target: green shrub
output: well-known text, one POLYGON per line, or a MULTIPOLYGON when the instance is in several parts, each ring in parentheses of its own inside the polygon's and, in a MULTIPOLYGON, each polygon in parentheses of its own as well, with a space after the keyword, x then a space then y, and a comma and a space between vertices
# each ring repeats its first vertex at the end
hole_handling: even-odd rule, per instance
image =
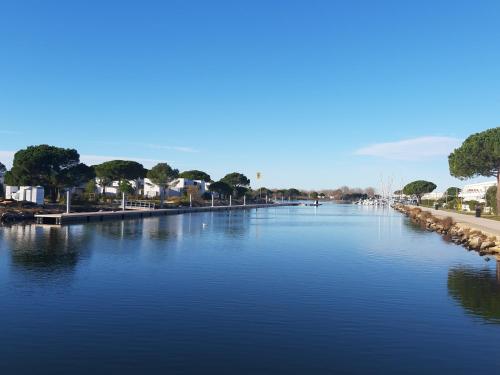
POLYGON ((474 200, 471 200, 463 202, 468 205, 469 209, 472 211, 474 211, 476 207, 479 203, 478 201, 474 200))
POLYGON ((486 201, 488 206, 491 207, 492 210, 494 214, 498 215, 496 198, 497 190, 497 186, 492 186, 487 190, 486 195, 486 201))

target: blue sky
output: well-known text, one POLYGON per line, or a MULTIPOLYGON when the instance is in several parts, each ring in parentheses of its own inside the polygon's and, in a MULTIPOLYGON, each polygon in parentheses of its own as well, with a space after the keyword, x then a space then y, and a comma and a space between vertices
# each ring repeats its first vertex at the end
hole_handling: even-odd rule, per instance
POLYGON ((462 183, 449 176, 446 154, 470 134, 500 125, 500 3, 496 1, 269 1, 45 1, 0 2, 0 161, 10 165, 12 152, 29 145, 45 143, 77 149, 85 162, 93 163, 116 158, 141 160, 147 167, 163 160, 180 169, 203 169, 218 179, 228 172, 241 171, 254 180, 257 170, 264 176, 261 184, 269 187, 330 188, 342 185, 379 187, 381 178, 396 185, 415 179, 431 179, 441 188, 462 183))

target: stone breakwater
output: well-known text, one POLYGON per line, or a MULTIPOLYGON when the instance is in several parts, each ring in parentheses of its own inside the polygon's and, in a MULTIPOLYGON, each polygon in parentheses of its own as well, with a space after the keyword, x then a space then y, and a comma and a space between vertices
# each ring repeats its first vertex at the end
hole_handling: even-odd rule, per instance
POLYGON ((494 235, 483 232, 463 223, 455 223, 451 217, 440 218, 436 217, 429 212, 417 207, 411 207, 400 204, 393 204, 393 208, 409 217, 412 221, 431 231, 434 231, 441 234, 454 243, 462 245, 471 250, 475 250, 481 255, 500 255, 500 238, 494 235))

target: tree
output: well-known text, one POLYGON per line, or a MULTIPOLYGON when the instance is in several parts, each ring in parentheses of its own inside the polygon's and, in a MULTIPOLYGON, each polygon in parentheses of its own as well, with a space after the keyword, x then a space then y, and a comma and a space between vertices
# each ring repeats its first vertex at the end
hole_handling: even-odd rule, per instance
POLYGON ((371 187, 367 187, 364 191, 364 192, 367 196, 371 198, 375 196, 376 192, 375 188, 371 187))
POLYGON ((498 214, 498 209, 496 197, 497 195, 497 186, 493 186, 489 187, 486 193, 486 201, 488 206, 491 207, 494 214, 498 214))
POLYGON ((49 193, 50 198, 52 202, 56 201, 60 186, 68 183, 68 174, 72 168, 76 167, 79 163, 79 153, 74 149, 68 149, 45 145, 40 145, 36 146, 30 146, 25 149, 18 151, 14 156, 13 167, 5 176, 6 182, 11 185, 43 186, 49 193))
POLYGON ((184 178, 192 180, 199 180, 207 182, 211 182, 211 178, 210 175, 205 172, 198 170, 188 170, 190 171, 185 171, 179 174, 179 178, 184 178))
POLYGON ((95 172, 94 167, 85 165, 84 163, 80 163, 67 169, 62 177, 63 187, 76 186, 80 186, 92 179, 95 179, 95 172))
POLYGON ((160 190, 160 206, 163 207, 164 198, 165 190, 168 186, 174 179, 178 177, 179 173, 178 169, 174 169, 166 163, 159 163, 147 172, 147 177, 155 184, 159 186, 160 190))
POLYGON ((109 178, 113 180, 128 180, 140 178, 145 177, 146 171, 142 164, 134 161, 122 160, 113 160, 111 161, 105 162, 95 166, 95 170, 97 177, 103 176, 109 178))
POLYGON ((418 204, 420 204, 421 198, 423 194, 429 193, 436 189, 436 185, 433 183, 428 181, 422 180, 418 180, 410 183, 406 185, 403 189, 403 193, 406 195, 416 196, 418 204))
POLYGON ((265 197, 267 194, 268 198, 272 198, 273 194, 273 191, 265 187, 262 187, 257 190, 257 191, 260 198, 265 197))
POLYGON ((96 184, 95 179, 90 179, 85 186, 85 193, 89 195, 90 197, 90 194, 94 194, 96 191, 96 184))
POLYGON ((251 193, 251 191, 249 188, 242 186, 236 186, 233 191, 238 199, 239 198, 240 198, 251 193))
POLYGON ((127 180, 121 180, 118 187, 118 191, 125 194, 132 194, 136 191, 135 190, 131 183, 127 180))
POLYGON ((446 191, 447 198, 448 197, 453 198, 458 197, 458 195, 461 191, 461 189, 457 187, 449 187, 446 191))
POLYGON ((287 194, 289 197, 293 199, 299 197, 301 194, 299 190, 294 188, 290 188, 292 189, 288 189, 287 194))
MULTIPOLYGON (((461 146, 453 151, 448 157, 450 174, 455 177, 462 179, 471 178, 477 176, 496 177, 497 181, 497 187, 500 180, 500 127, 496 127, 470 136, 463 142, 461 146)), ((497 207, 500 207, 500 189, 497 189, 496 197, 497 207)))
POLYGON ((99 183, 103 189, 103 193, 105 193, 105 188, 114 181, 118 181, 135 179, 145 177, 146 173, 146 169, 139 163, 134 161, 120 160, 114 160, 106 162, 94 166, 96 175, 99 179, 99 183))
POLYGON ((310 198, 314 199, 318 199, 318 193, 314 191, 310 193, 310 198))
POLYGON ((233 172, 233 173, 228 174, 220 180, 224 182, 233 188, 233 189, 239 186, 243 187, 247 187, 250 185, 250 181, 246 176, 242 174, 237 172, 233 172))
POLYGON ((233 189, 230 185, 221 180, 210 184, 209 189, 210 191, 218 194, 219 198, 228 196, 228 195, 232 193, 233 189))

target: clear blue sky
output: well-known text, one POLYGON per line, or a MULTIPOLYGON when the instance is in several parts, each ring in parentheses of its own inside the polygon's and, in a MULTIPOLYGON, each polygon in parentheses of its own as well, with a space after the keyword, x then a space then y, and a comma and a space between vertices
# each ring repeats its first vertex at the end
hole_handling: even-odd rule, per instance
POLYGON ((5 1, 0 4, 0 161, 10 165, 10 152, 34 144, 45 143, 78 149, 84 161, 99 161, 117 157, 139 159, 147 166, 165 160, 181 170, 204 169, 216 179, 231 171, 241 171, 254 180, 256 171, 263 172, 263 185, 270 187, 329 188, 341 185, 378 187, 381 176, 393 179, 394 185, 418 178, 434 180, 442 188, 459 182, 449 176, 446 156, 452 148, 471 133, 500 125, 500 2, 496 1, 258 1, 44 1, 5 1))

